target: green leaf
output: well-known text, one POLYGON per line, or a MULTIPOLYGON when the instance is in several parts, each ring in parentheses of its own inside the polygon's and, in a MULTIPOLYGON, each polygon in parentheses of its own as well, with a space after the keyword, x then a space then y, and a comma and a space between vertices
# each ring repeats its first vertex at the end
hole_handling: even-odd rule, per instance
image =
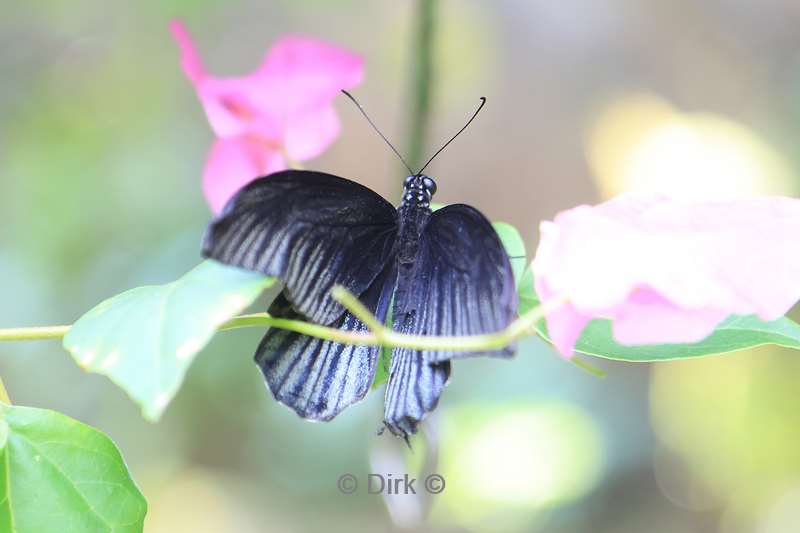
MULTIPOLYGON (((755 316, 730 316, 720 324, 710 336, 699 342, 686 344, 668 344, 629 346, 619 344, 613 339, 611 321, 603 319, 592 320, 583 331, 575 346, 575 352, 610 359, 633 362, 659 361, 707 356, 741 350, 767 344, 800 349, 800 325, 785 317, 772 321, 764 321, 755 316)), ((523 313, 539 304, 533 285, 533 275, 529 269, 523 276, 523 280, 520 285, 520 312, 523 313)), ((536 332, 545 340, 550 342, 544 319, 536 325, 536 332)))
MULTIPOLYGON (((390 370, 393 347, 382 346, 378 358, 376 371, 371 389, 374 390, 384 383, 388 381, 390 370)), ((392 328, 393 324, 393 318, 394 296, 390 303, 385 324, 387 328, 392 328)))
POLYGON ((534 289, 534 282, 533 273, 530 268, 526 268, 522 275, 518 285, 519 307, 519 313, 523 314, 540 305, 540 303, 534 289))
POLYGON ((505 248, 510 260, 515 280, 518 286, 521 282, 521 278, 526 267, 527 262, 525 244, 518 231, 515 227, 510 224, 503 222, 493 222, 493 226, 505 248))
POLYGON ((261 292, 276 281, 256 273, 223 265, 214 261, 205 261, 176 281, 165 285, 139 287, 120 294, 101 303, 78 320, 64 338, 64 346, 82 368, 105 375, 129 394, 141 406, 144 418, 153 421, 158 419, 179 388, 194 357, 211 339, 219 326, 251 304, 261 292))
POLYGON ((381 347, 381 351, 378 358, 376 372, 371 389, 373 390, 377 388, 388 381, 392 355, 392 348, 384 346, 385 347, 381 347))
POLYGON ((613 340, 610 320, 593 320, 585 329, 576 346, 576 350, 586 354, 612 359, 637 362, 679 359, 721 354, 768 344, 800 349, 800 326, 786 317, 767 322, 761 320, 755 316, 731 316, 721 323, 709 337, 697 343, 632 346, 621 345, 613 340))
POLYGON ((112 441, 102 433, 73 419, 53 411, 0 404, 0 531, 19 533, 137 533, 142 531, 147 504, 131 477, 120 453, 112 441))

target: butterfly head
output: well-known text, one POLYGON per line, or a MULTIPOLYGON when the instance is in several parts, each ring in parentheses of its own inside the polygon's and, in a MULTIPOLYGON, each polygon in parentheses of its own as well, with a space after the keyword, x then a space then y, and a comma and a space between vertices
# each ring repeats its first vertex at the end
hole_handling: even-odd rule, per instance
POLYGON ((404 182, 404 186, 402 206, 412 206, 429 207, 431 200, 437 189, 437 185, 433 179, 426 175, 411 175, 406 178, 404 182))

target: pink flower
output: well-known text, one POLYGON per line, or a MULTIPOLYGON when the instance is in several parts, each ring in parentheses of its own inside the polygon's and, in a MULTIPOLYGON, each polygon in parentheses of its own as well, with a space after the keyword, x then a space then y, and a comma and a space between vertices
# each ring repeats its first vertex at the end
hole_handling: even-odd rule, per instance
POLYGON ((178 21, 172 21, 170 28, 180 48, 182 66, 186 75, 194 85, 217 139, 211 150, 204 170, 203 190, 212 209, 216 214, 238 189, 259 176, 287 168, 287 161, 301 161, 317 157, 337 136, 341 126, 331 102, 342 89, 349 89, 360 83, 363 77, 363 62, 360 57, 335 46, 319 41, 296 36, 286 36, 278 40, 269 51, 260 67, 249 75, 233 78, 217 78, 207 74, 184 25, 178 21))
POLYGON ((557 349, 565 356, 571 356, 576 340, 586 324, 593 318, 607 318, 613 320, 613 335, 618 342, 629 345, 697 342, 709 335, 720 321, 730 315, 757 315, 766 321, 782 317, 800 298, 800 199, 769 197, 730 201, 697 203, 673 201, 661 196, 626 194, 594 207, 580 206, 557 215, 554 221, 541 223, 541 239, 533 264, 536 290, 543 303, 564 298, 567 303, 547 316, 548 331, 557 349))

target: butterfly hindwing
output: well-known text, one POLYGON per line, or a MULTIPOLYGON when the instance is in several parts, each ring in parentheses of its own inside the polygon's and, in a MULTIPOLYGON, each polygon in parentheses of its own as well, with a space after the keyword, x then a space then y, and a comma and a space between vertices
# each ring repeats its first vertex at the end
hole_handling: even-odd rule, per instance
MULTIPOLYGON (((259 345, 255 358, 275 398, 292 409, 301 417, 314 420, 330 420, 345 408, 362 399, 370 389, 381 347, 343 344, 272 327, 267 333, 259 345)), ((362 303, 381 320, 385 320, 394 284, 394 271, 390 266, 375 280, 373 284, 362 296, 362 303)), ((285 296, 281 293, 269 309, 270 315, 297 320, 304 319, 293 308, 285 296)), ((367 327, 350 313, 346 312, 333 325, 341 330, 355 332, 368 332, 367 327)))
POLYGON ((451 365, 449 361, 432 364, 427 361, 422 351, 405 348, 394 348, 392 356, 390 374, 385 396, 384 424, 395 435, 403 437, 416 433, 418 424, 427 414, 435 409, 439 398, 449 378, 451 365))
POLYGON ((392 205, 375 192, 353 181, 320 172, 288 170, 257 179, 238 192, 208 229, 203 242, 203 256, 234 266, 281 278, 285 285, 285 296, 299 313, 316 323, 331 324, 342 316, 344 309, 328 295, 330 290, 337 283, 356 295, 361 295, 371 284, 391 258, 397 231, 397 212, 392 205))

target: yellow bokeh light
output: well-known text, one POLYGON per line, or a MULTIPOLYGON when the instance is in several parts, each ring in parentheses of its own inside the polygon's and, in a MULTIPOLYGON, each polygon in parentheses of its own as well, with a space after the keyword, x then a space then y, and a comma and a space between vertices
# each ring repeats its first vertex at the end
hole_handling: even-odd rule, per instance
POLYGON ((179 472, 146 491, 151 495, 149 508, 145 523, 148 533, 171 533, 179 531, 190 531, 194 533, 214 533, 222 531, 234 531, 242 533, 254 533, 261 530, 260 525, 263 509, 252 510, 241 496, 253 488, 244 479, 222 471, 200 468, 190 468, 179 472))
POLYGON ((694 200, 728 199, 763 194, 791 194, 794 188, 786 161, 753 131, 732 119, 712 113, 683 113, 655 95, 633 94, 618 99, 606 106, 591 123, 587 137, 587 154, 592 171, 603 196, 610 197, 625 191, 641 191, 662 193, 675 198, 694 200))
POLYGON ((800 485, 795 485, 779 496, 767 509, 761 518, 758 528, 758 533, 785 533, 797 530, 800 523, 800 485))
POLYGON ((770 346, 715 358, 707 358, 690 361, 662 363, 653 367, 653 377, 650 391, 653 429, 661 442, 670 452, 678 455, 688 467, 688 486, 698 483, 709 490, 712 497, 723 507, 730 523, 738 524, 756 521, 788 487, 800 485, 800 448, 795 444, 800 438, 800 427, 797 423, 796 371, 800 365, 788 352, 770 346))
POLYGON ((442 497, 448 520, 456 520, 466 525, 475 525, 490 517, 494 520, 501 514, 506 528, 514 529, 511 525, 516 514, 523 523, 543 511, 562 503, 576 500, 591 490, 599 480, 604 466, 603 440, 596 425, 584 411, 570 404, 550 403, 490 407, 466 406, 446 413, 442 446, 442 473, 448 482, 442 497))

